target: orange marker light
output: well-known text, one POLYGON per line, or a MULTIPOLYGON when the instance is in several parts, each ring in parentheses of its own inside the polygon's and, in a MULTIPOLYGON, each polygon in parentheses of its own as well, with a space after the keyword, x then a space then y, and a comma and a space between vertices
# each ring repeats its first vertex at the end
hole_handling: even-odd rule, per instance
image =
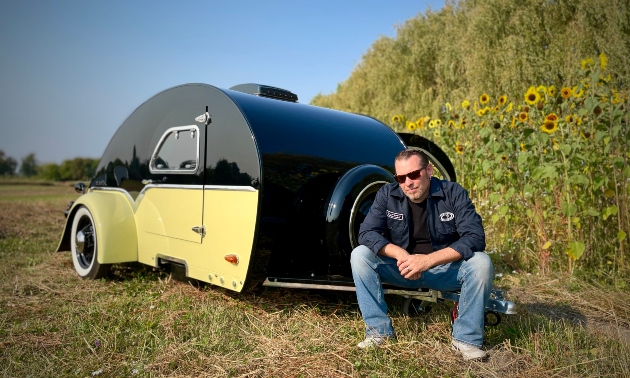
POLYGON ((239 261, 239 259, 237 255, 233 254, 229 254, 224 257, 226 261, 227 261, 235 265, 238 265, 239 261))

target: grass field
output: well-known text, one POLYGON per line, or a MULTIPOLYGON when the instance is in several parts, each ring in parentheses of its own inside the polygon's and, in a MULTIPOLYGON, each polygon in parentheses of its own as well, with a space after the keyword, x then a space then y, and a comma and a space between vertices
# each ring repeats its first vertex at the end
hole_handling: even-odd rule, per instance
POLYGON ((402 298, 389 297, 390 310, 398 335, 397 341, 376 350, 360 351, 354 346, 362 339, 364 326, 353 294, 315 291, 262 288, 240 295, 219 288, 174 280, 168 274, 135 264, 115 266, 110 278, 96 281, 81 280, 74 272, 70 253, 54 253, 65 222, 63 215, 67 202, 78 197, 70 184, 43 185, 37 182, 0 182, 0 375, 4 377, 122 377, 180 376, 201 377, 506 377, 630 377, 630 294, 555 274, 542 277, 506 273, 495 282, 517 306, 518 314, 504 317, 499 327, 487 328, 485 346, 491 355, 487 362, 464 362, 450 350, 449 306, 437 305, 429 314, 409 318, 402 316, 402 298))

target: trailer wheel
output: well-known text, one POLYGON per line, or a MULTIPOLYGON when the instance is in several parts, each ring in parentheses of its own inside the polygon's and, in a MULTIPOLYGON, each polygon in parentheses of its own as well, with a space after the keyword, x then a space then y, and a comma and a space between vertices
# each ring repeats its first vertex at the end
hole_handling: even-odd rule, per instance
POLYGON ((406 316, 412 316, 425 314, 431 311, 432 307, 431 302, 425 301, 419 299, 411 298, 406 298, 403 307, 403 314, 406 316))
POLYGON ((97 235, 94 221, 91 212, 84 206, 80 206, 74 216, 71 234, 71 249, 73 264, 76 271, 83 279, 97 279, 105 276, 109 273, 111 265, 107 264, 100 264, 98 261, 97 235))
POLYGON ((456 175, 454 167, 447 154, 434 143, 427 139, 418 135, 405 133, 398 133, 399 136, 409 148, 415 148, 419 149, 425 153, 429 159, 430 163, 437 169, 436 176, 442 179, 455 182, 456 180, 456 175))

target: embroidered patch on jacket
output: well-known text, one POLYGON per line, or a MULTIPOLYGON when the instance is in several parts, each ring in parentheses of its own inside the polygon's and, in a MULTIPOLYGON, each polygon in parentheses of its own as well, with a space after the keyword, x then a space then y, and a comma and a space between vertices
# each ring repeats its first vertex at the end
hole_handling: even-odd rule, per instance
POLYGON ((445 222, 453 220, 455 216, 453 213, 449 212, 445 212, 445 213, 440 214, 440 220, 443 222, 445 222))
POLYGON ((403 220, 403 214, 392 212, 388 210, 386 212, 387 217, 397 220, 403 220))

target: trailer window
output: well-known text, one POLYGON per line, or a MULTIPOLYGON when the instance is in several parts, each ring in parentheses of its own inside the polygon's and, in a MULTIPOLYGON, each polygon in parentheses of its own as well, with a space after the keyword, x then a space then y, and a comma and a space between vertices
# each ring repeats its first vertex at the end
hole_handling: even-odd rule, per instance
POLYGON ((199 130, 196 126, 192 125, 190 126, 181 126, 168 129, 161 138, 151 158, 150 171, 153 173, 174 173, 178 174, 195 173, 199 165, 199 130))

